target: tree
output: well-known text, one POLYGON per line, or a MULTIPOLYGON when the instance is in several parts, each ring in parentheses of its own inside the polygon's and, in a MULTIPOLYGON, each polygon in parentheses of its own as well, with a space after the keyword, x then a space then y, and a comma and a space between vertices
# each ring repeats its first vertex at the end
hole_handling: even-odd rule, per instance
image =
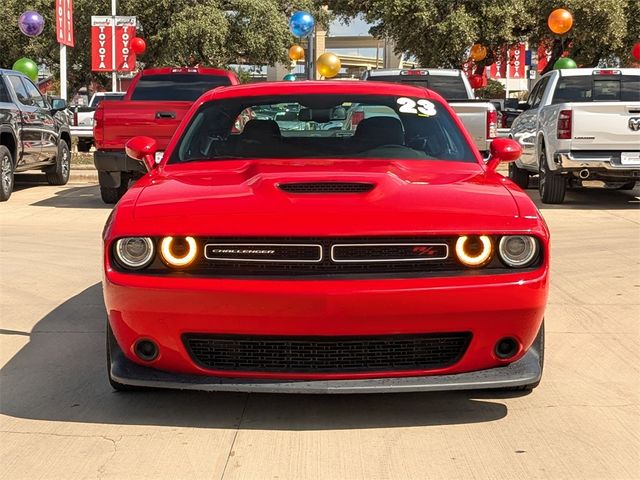
POLYGON ((529 10, 531 15, 536 21, 528 36, 534 44, 545 42, 551 46, 552 54, 550 61, 543 73, 551 70, 555 62, 566 52, 581 67, 595 67, 603 61, 610 65, 618 58, 624 62, 629 61, 633 41, 640 35, 638 20, 640 13, 640 2, 636 0, 539 0, 531 3, 529 10), (572 13, 574 20, 573 28, 566 34, 561 37, 550 32, 547 23, 548 15, 556 8, 565 8, 572 13))
POLYGON ((475 91, 477 97, 485 99, 496 99, 505 98, 506 91, 504 86, 499 82, 492 79, 488 79, 487 86, 475 91))
POLYGON ((337 0, 331 0, 327 3, 334 13, 346 19, 361 13, 366 20, 374 25, 370 32, 375 36, 391 38, 395 43, 398 51, 416 57, 421 65, 432 67, 445 67, 458 68, 467 59, 469 47, 474 43, 479 42, 492 49, 517 42, 534 23, 525 14, 528 0, 337 0))
MULTIPOLYGON (((146 40, 147 50, 140 60, 142 66, 191 65, 199 64, 204 66, 227 67, 231 64, 245 64, 272 65, 278 62, 288 62, 287 50, 296 41, 288 29, 288 19, 293 10, 304 9, 311 10, 318 22, 326 24, 328 16, 320 0, 302 0, 294 4, 286 0, 128 0, 119 3, 118 15, 136 15, 141 27, 140 35, 146 40)), ((58 72, 59 50, 55 35, 55 18, 52 0, 30 0, 29 8, 40 12, 45 18, 45 29, 42 35, 32 39, 22 34, 17 27, 18 16, 26 9, 22 0, 0 0, 0 17, 6 20, 5 26, 0 29, 0 68, 10 68, 16 59, 26 56, 58 72)), ((76 47, 67 49, 70 92, 93 81, 107 85, 108 75, 91 72, 90 16, 110 14, 110 0, 75 0, 74 5, 74 28, 76 47)))
POLYGON ((329 0, 328 4, 334 13, 346 19, 361 13, 366 20, 374 25, 370 32, 377 37, 386 37, 395 41, 398 52, 415 56, 423 66, 459 68, 468 58, 468 48, 477 41, 488 47, 491 53, 486 60, 479 65, 481 69, 493 61, 492 55, 498 54, 504 47, 526 39, 534 46, 540 42, 549 41, 553 46, 553 57, 548 68, 553 68, 553 63, 566 51, 579 65, 597 66, 599 62, 621 59, 623 63, 629 63, 632 44, 640 39, 640 0, 329 0), (574 15, 574 28, 563 40, 552 35, 547 26, 547 17, 552 10, 560 7, 569 9, 574 15))

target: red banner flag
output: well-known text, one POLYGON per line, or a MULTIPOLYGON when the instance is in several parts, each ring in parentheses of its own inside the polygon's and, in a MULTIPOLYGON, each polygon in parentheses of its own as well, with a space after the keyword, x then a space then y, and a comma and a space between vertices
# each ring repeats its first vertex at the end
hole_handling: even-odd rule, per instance
POLYGON ((55 4, 56 20, 56 34, 58 43, 73 47, 74 45, 73 20, 73 0, 56 0, 55 4))
POLYGON ((131 40, 135 37, 136 29, 136 17, 115 17, 115 69, 113 63, 113 49, 114 17, 108 16, 92 16, 92 71, 99 71, 108 72, 115 71, 134 71, 136 63, 136 56, 131 49, 131 40))

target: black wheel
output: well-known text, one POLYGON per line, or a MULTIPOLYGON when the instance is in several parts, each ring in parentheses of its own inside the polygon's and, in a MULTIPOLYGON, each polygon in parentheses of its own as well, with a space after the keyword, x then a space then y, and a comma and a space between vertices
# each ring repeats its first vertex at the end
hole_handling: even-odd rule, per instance
POLYGON ((632 190, 635 188, 636 182, 634 181, 623 184, 622 186, 621 186, 616 189, 618 190, 627 191, 632 190))
POLYGON ((79 140, 77 144, 78 151, 83 152, 89 152, 93 144, 93 142, 91 141, 87 141, 79 140))
POLYGON ((113 347, 117 346, 116 340, 109 323, 107 319, 106 334, 106 348, 107 370, 108 379, 110 384, 114 390, 122 392, 140 391, 145 390, 145 388, 122 384, 113 379, 111 372, 111 352, 113 347))
POLYGON ((128 188, 129 184, 129 178, 130 178, 128 174, 122 173, 121 176, 121 182, 119 187, 106 187, 101 185, 100 188, 101 197, 104 203, 109 204, 116 204, 122 197, 126 192, 128 188))
MULTIPOLYGON (((544 367, 545 334, 544 327, 544 319, 536 338, 531 348, 536 348, 539 353, 539 362, 541 374, 542 374, 544 367)), ((531 391, 540 385, 541 378, 539 380, 533 383, 519 386, 515 387, 509 387, 502 390, 509 391, 531 391)))
POLYGON ((540 151, 539 164, 539 190, 542 203, 549 204, 561 204, 564 200, 567 187, 567 181, 565 176, 550 171, 548 166, 546 154, 544 148, 540 151))
POLYGON ((529 172, 525 170, 518 167, 514 162, 510 162, 508 168, 508 175, 511 180, 522 189, 526 189, 529 185, 530 176, 529 172))
POLYGON ((45 171, 47 182, 51 185, 64 185, 68 182, 70 173, 70 163, 71 157, 69 147, 64 140, 60 139, 56 159, 55 165, 48 167, 45 171))
POLYGON ((14 165, 11 153, 7 147, 0 145, 0 201, 7 201, 10 197, 12 193, 14 185, 14 165))

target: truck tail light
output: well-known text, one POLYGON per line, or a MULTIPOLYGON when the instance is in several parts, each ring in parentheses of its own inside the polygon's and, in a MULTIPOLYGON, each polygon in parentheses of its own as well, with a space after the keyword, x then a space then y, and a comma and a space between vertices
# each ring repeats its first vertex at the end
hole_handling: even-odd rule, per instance
POLYGON ((78 107, 76 106, 73 111, 73 124, 74 126, 78 126, 78 107))
POLYGON ((351 128, 352 130, 356 128, 359 123, 363 120, 364 120, 364 112, 362 111, 355 111, 352 113, 351 120, 351 128))
POLYGON ((104 139, 104 115, 102 106, 102 102, 95 111, 93 119, 93 127, 94 143, 98 149, 102 143, 104 139))
POLYGON ((491 110, 487 112, 486 123, 486 138, 488 139, 497 138, 497 110, 491 110))
POLYGON ((557 139, 571 139, 572 131, 572 110, 561 110, 558 115, 557 128, 557 139))

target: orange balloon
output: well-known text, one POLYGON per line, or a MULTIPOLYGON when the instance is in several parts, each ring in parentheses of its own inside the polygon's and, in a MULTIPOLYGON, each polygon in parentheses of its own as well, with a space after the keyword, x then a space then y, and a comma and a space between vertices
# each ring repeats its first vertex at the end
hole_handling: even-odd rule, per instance
POLYGON ((487 48, 482 45, 478 43, 475 43, 471 48, 470 55, 473 61, 481 61, 485 59, 487 55, 487 48))
POLYGON ((548 25, 550 30, 554 33, 560 35, 567 33, 572 27, 573 23, 573 16, 568 10, 564 9, 557 9, 552 11, 548 18, 548 25))
POLYGON ((322 76, 326 78, 331 78, 336 76, 339 72, 341 68, 341 63, 339 58, 335 54, 327 52, 323 54, 318 58, 316 62, 316 66, 318 73, 322 76))
POLYGON ((300 46, 298 45, 294 45, 290 47, 289 52, 289 57, 292 61, 296 61, 304 59, 304 49, 300 46))

